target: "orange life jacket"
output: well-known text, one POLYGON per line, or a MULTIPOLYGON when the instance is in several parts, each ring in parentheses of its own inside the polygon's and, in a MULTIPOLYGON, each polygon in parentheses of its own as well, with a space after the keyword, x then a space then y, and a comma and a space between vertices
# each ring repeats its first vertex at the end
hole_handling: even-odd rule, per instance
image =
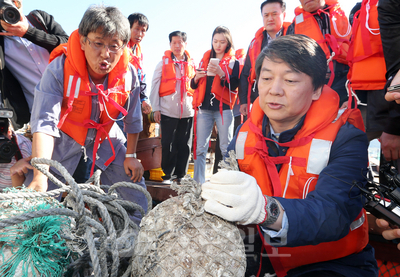
POLYGON ((239 77, 240 79, 240 75, 242 71, 244 64, 245 64, 246 54, 245 50, 242 48, 237 50, 236 49, 235 56, 236 58, 239 62, 239 77))
MULTIPOLYGON (((255 36, 251 42, 248 51, 247 55, 249 56, 250 60, 251 66, 248 79, 248 89, 247 98, 248 112, 250 107, 250 102, 251 90, 252 90, 254 85, 255 85, 256 78, 255 65, 257 58, 261 51, 262 43, 264 37, 263 33, 265 29, 266 28, 262 27, 256 32, 255 36)), ((288 28, 291 24, 291 22, 283 22, 283 34, 281 35, 286 35, 287 30, 288 28)))
POLYGON ((335 53, 333 60, 336 60, 341 63, 348 64, 346 59, 349 46, 349 41, 351 34, 351 27, 349 21, 337 0, 325 0, 328 7, 322 10, 321 9, 314 13, 307 12, 300 6, 295 9, 295 34, 301 34, 306 35, 318 42, 324 51, 328 60, 331 56, 331 51, 335 53), (329 15, 330 21, 330 34, 326 34, 324 37, 317 21, 313 15, 317 13, 325 13, 329 15))
MULTIPOLYGON (((93 162, 92 173, 94 168, 96 153, 99 146, 105 139, 109 139, 108 134, 114 122, 110 117, 116 119, 121 111, 125 116, 127 112, 123 107, 130 94, 132 82, 129 66, 129 50, 125 47, 124 51, 117 64, 114 68, 108 75, 108 89, 104 91, 103 85, 96 85, 98 92, 97 94, 91 92, 90 84, 85 55, 81 48, 78 30, 76 30, 71 35, 67 43, 59 46, 51 53, 50 61, 59 56, 65 53, 66 57, 64 67, 64 96, 61 108, 60 120, 57 127, 84 147, 87 134, 89 128, 95 128, 97 131, 93 153, 93 162), (101 113, 98 123, 90 119, 92 106, 92 95, 98 95, 101 113)), ((115 158, 114 149, 110 140, 113 155, 105 164, 107 167, 115 158)))
MULTIPOLYGON (((237 88, 235 91, 231 91, 227 88, 220 85, 221 81, 220 77, 217 74, 214 78, 212 86, 211 91, 220 102, 225 104, 229 105, 231 110, 233 108, 237 95, 237 88)), ((224 57, 220 60, 219 65, 224 72, 226 77, 226 81, 229 83, 233 68, 235 59, 235 53, 233 49, 230 49, 229 53, 225 53, 224 57)), ((193 107, 196 108, 200 106, 204 100, 205 93, 206 89, 206 84, 207 78, 200 78, 198 86, 195 92, 193 102, 193 107)), ((200 63, 199 68, 207 69, 210 58, 211 50, 208 50, 204 55, 200 63)))
POLYGON ((380 90, 384 88, 386 81, 385 75, 386 71, 386 66, 383 54, 383 51, 379 27, 377 5, 379 0, 363 0, 361 8, 354 16, 352 31, 353 36, 350 42, 350 46, 347 58, 350 68, 348 75, 348 79, 353 90, 380 90))
POLYGON ((127 47, 128 47, 130 51, 129 52, 130 56, 129 61, 137 70, 141 70, 142 72, 141 76, 141 80, 142 82, 144 77, 143 68, 143 56, 140 43, 137 43, 136 45, 135 52, 137 53, 133 53, 130 43, 129 43, 127 47))
MULTIPOLYGON (((314 101, 306 115, 304 124, 295 137, 285 156, 281 157, 269 157, 268 151, 265 147, 265 140, 261 131, 264 112, 260 107, 258 99, 254 102, 250 119, 243 124, 237 137, 236 146, 236 153, 240 170, 255 177, 262 191, 266 195, 296 199, 304 199, 309 192, 314 190, 320 173, 327 164, 329 159, 330 146, 335 139, 340 127, 349 122, 363 130, 363 124, 360 111, 356 109, 347 109, 338 118, 338 109, 339 99, 337 93, 325 86, 319 100, 314 101), (278 174, 275 163, 283 163, 278 174), (289 177, 287 172, 292 172, 289 177), (320 153, 327 153, 326 156, 320 153), (318 145, 313 143, 318 141, 318 145)), ((303 265, 340 258, 361 251, 368 242, 368 228, 365 211, 362 211, 359 216, 352 224, 348 234, 340 240, 313 245, 296 247, 278 247, 277 252, 279 261, 285 271, 303 265)))
MULTIPOLYGON (((162 70, 162 76, 160 85, 159 92, 160 97, 166 96, 172 94, 176 92, 176 83, 178 79, 181 84, 181 97, 186 91, 189 96, 193 96, 194 90, 190 87, 190 83, 191 79, 195 76, 195 65, 192 58, 190 56, 188 51, 184 51, 187 57, 187 61, 174 61, 172 57, 172 50, 166 50, 162 59, 163 63, 162 70), (175 65, 180 63, 184 69, 184 72, 181 72, 181 77, 179 78, 176 77, 176 69, 175 65)), ((180 98, 183 99, 183 97, 180 98)))

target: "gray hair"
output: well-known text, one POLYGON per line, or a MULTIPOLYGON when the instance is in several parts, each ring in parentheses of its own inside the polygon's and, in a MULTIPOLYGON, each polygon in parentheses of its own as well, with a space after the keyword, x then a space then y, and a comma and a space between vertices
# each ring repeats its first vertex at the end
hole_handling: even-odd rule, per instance
POLYGON ((79 25, 78 31, 80 35, 86 37, 89 33, 94 32, 98 32, 102 33, 104 37, 111 37, 115 35, 122 40, 124 44, 128 43, 131 34, 130 29, 130 25, 128 20, 121 12, 117 7, 98 5, 91 5, 86 11, 79 25))

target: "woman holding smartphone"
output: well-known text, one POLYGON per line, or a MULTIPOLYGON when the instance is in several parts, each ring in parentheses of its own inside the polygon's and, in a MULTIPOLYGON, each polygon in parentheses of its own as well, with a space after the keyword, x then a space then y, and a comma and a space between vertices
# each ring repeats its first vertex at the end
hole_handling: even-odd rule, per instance
POLYGON ((194 168, 194 179, 201 183, 205 183, 205 174, 206 156, 214 123, 216 123, 219 137, 222 156, 225 156, 229 144, 233 135, 233 114, 232 109, 235 103, 237 96, 237 90, 239 83, 239 63, 236 59, 231 34, 228 28, 219 25, 214 31, 212 35, 212 48, 205 53, 196 72, 195 76, 191 81, 191 88, 196 89, 193 98, 193 106, 196 112, 195 116, 194 125, 195 138, 194 143, 195 147, 194 152, 195 159, 194 168))

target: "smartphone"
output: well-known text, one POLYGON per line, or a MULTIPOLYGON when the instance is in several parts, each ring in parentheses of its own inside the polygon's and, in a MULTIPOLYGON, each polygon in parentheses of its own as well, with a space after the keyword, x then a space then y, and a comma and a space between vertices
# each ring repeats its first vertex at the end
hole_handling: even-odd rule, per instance
POLYGON ((205 69, 199 68, 197 68, 194 70, 206 73, 207 71, 205 69))
POLYGON ((387 92, 400 92, 400 84, 397 85, 389 86, 387 90, 389 91, 387 92))
MULTIPOLYGON (((218 65, 220 60, 221 59, 215 58, 211 58, 209 62, 211 64, 218 65)), ((214 76, 217 75, 208 71, 207 72, 207 76, 214 76)))

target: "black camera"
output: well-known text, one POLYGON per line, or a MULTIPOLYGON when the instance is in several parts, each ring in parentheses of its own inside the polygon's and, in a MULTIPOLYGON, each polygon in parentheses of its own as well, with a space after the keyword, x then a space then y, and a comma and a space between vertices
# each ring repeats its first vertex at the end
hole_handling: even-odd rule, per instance
POLYGON ((380 169, 380 175, 384 177, 384 180, 386 180, 385 184, 376 182, 372 180, 368 180, 366 190, 362 190, 363 194, 368 199, 364 206, 365 209, 376 217, 385 219, 393 226, 400 227, 400 175, 396 169, 396 168, 389 164, 381 164, 380 169))
POLYGON ((12 118, 13 114, 13 111, 9 109, 0 108, 0 163, 10 163, 12 159, 13 155, 14 157, 18 150, 19 149, 15 138, 14 138, 10 140, 7 135, 9 127, 9 118, 12 118))
POLYGON ((14 4, 12 0, 0 0, 0 19, 5 21, 7 23, 11 24, 15 24, 19 22, 21 17, 20 13, 18 9, 14 4))

